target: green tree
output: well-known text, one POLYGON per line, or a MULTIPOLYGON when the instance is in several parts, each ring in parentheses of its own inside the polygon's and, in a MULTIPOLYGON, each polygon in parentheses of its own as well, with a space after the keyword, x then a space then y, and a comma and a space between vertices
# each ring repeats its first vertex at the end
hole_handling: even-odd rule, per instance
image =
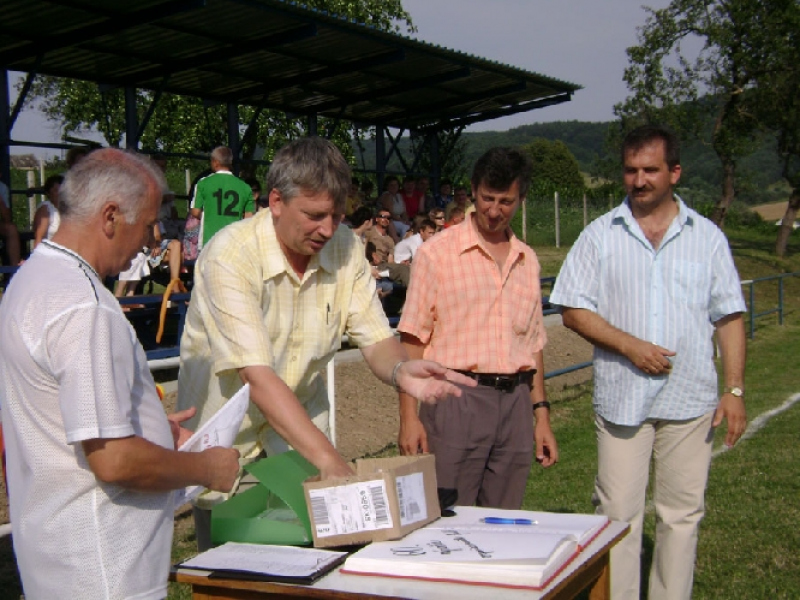
POLYGON ((800 209, 800 3, 796 0, 764 0, 780 18, 773 25, 771 33, 771 51, 766 57, 766 62, 758 77, 758 83, 751 99, 755 114, 764 127, 775 133, 778 141, 778 149, 782 164, 782 175, 792 189, 785 214, 778 232, 775 250, 779 258, 784 256, 797 214, 800 209))
POLYGON ((614 109, 626 130, 644 122, 661 122, 670 124, 685 136, 703 135, 702 123, 708 114, 713 114, 713 127, 707 140, 721 162, 722 176, 721 192, 712 215, 714 221, 722 226, 725 214, 735 197, 737 167, 740 160, 751 152, 759 126, 748 98, 766 64, 766 57, 773 49, 773 31, 781 16, 772 2, 755 2, 751 0, 673 0, 666 9, 649 10, 650 16, 639 32, 639 45, 628 48, 629 66, 623 75, 632 95, 614 109), (684 47, 692 47, 699 43, 703 47, 696 53, 683 51, 684 47))
POLYGON ((548 196, 557 191, 563 195, 580 196, 584 191, 584 181, 577 161, 564 142, 557 140, 552 141, 542 138, 538 138, 529 144, 523 146, 523 150, 528 154, 533 164, 533 174, 531 184, 531 194, 539 196, 548 196))
MULTIPOLYGON (((60 124, 66 136, 95 128, 110 146, 119 147, 125 134, 124 90, 79 80, 38 76, 28 96, 27 104, 36 104, 50 120, 60 124)), ((140 146, 145 149, 187 153, 208 152, 216 146, 227 143, 228 119, 226 105, 204 103, 202 99, 164 93, 159 99, 154 112, 140 138, 140 146)), ((253 158, 257 150, 263 149, 267 161, 287 141, 305 133, 305 123, 274 110, 261 110, 247 106, 238 106, 241 127, 254 122, 242 142, 242 155, 245 160, 253 158)), ((347 17, 385 31, 402 32, 415 32, 409 13, 403 9, 401 0, 305 0, 308 7, 347 17)), ((318 127, 320 132, 331 133, 331 138, 352 161, 351 129, 320 117, 318 127)), ((138 118, 142 120, 155 95, 154 91, 139 89, 136 93, 138 118)))

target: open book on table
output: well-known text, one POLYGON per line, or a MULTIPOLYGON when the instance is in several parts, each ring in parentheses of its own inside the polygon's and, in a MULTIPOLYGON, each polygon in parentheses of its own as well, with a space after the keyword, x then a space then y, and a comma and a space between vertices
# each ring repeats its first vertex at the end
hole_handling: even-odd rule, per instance
POLYGON ((455 507, 456 517, 444 517, 411 533, 400 540, 372 543, 346 559, 342 572, 351 574, 398 577, 498 586, 542 589, 586 547, 609 523, 605 516, 500 510, 475 507, 455 507), (531 525, 489 524, 481 520, 486 517, 510 520, 527 520, 531 525))

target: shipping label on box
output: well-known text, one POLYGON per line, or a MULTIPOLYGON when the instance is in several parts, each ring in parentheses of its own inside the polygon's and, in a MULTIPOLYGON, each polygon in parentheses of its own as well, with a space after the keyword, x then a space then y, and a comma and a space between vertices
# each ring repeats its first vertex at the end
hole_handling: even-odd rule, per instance
POLYGON ((358 460, 355 466, 356 476, 320 481, 306 481, 304 485, 315 547, 324 547, 346 545, 399 538, 440 516, 436 486, 434 458, 430 455, 358 460))

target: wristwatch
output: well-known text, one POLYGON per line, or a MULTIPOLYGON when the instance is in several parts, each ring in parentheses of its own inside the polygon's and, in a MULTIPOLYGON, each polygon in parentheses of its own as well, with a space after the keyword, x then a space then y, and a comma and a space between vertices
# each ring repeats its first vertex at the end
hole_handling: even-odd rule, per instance
POLYGON ((741 387, 735 386, 731 387, 729 387, 725 389, 726 393, 730 393, 732 395, 736 397, 741 398, 744 396, 744 391, 741 387))

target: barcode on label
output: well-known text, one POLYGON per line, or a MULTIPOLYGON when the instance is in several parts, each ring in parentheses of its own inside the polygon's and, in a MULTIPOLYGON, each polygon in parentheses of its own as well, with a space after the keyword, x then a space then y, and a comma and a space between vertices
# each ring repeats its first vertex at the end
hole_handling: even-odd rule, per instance
POLYGON ((369 486, 369 491, 375 513, 375 523, 381 525, 386 525, 389 521, 389 517, 387 509, 386 497, 383 493, 383 486, 369 486))
POLYGON ((310 498, 314 523, 318 526, 323 525, 330 525, 330 520, 328 511, 324 496, 310 498))
POLYGON ((404 498, 404 489, 399 479, 396 483, 396 488, 398 496, 401 522, 406 519, 405 505, 404 498))
POLYGON ((413 500, 408 503, 409 518, 413 519, 421 513, 421 509, 419 505, 416 501, 413 500))

